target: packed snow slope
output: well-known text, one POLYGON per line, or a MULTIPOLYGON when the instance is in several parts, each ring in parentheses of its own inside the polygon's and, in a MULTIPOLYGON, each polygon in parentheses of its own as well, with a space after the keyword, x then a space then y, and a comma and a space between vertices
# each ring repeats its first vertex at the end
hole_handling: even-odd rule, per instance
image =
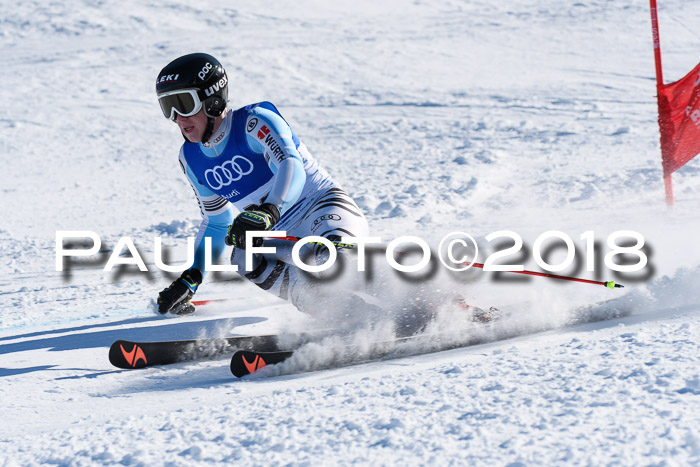
MULTIPOLYGON (((664 207, 655 98, 654 68, 648 4, 629 0, 563 2, 551 0, 468 1, 238 2, 132 1, 0 2, 1 86, 0 321, 0 465, 190 465, 219 464, 264 465, 426 465, 700 465, 700 160, 694 160, 673 175, 677 206, 664 207), (502 260, 538 270, 531 251, 538 236, 553 229, 568 234, 575 242, 577 263, 560 273, 624 283, 623 290, 537 278, 513 281, 507 274, 434 272, 411 280, 389 279, 393 295, 435 288, 464 295, 470 304, 509 309, 509 319, 480 327, 449 310, 439 315, 423 340, 395 348, 390 359, 367 362, 372 341, 386 338, 386 328, 358 329, 348 344, 326 341, 307 346, 289 361, 238 381, 229 374, 227 357, 136 371, 115 370, 107 361, 107 349, 115 339, 161 340, 305 330, 319 323, 226 272, 203 284, 196 297, 225 299, 182 319, 154 316, 147 304, 174 278, 153 267, 154 237, 161 236, 173 260, 183 260, 186 237, 196 234, 200 210, 176 160, 182 136, 160 113, 153 91, 157 73, 169 60, 197 50, 217 55, 228 71, 232 107, 267 100, 274 102, 312 152, 364 209, 375 235, 387 241, 403 235, 417 235, 435 247, 446 234, 458 230, 472 234, 487 252, 499 249, 485 239, 492 232, 509 229, 522 237, 527 248, 502 260), (610 235, 624 229, 642 234, 649 263, 638 273, 617 273, 604 265, 610 235), (102 252, 56 272, 56 231, 90 230, 100 235, 102 252), (134 267, 108 272, 102 269, 118 239, 130 236, 149 266, 148 274, 134 267), (612 299, 609 303, 573 313, 575 307, 612 299), (596 271, 586 271, 590 251, 596 271)), ((659 16, 666 81, 679 79, 700 61, 700 3, 661 0, 659 16)), ((550 264, 562 261, 565 251, 553 247, 550 264)))

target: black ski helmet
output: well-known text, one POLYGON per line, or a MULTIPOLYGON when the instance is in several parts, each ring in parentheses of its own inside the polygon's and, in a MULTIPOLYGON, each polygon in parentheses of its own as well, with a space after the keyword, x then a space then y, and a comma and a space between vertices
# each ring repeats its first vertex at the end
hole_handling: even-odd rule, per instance
POLYGON ((164 67, 158 75, 156 82, 156 90, 163 113, 168 118, 175 118, 175 112, 185 116, 194 109, 199 110, 196 102, 191 102, 192 98, 186 95, 186 99, 168 98, 179 91, 195 90, 204 113, 210 119, 202 141, 207 141, 213 129, 214 119, 222 114, 226 107, 228 96, 228 80, 225 70, 219 61, 211 55, 204 53, 192 53, 177 58, 164 67))

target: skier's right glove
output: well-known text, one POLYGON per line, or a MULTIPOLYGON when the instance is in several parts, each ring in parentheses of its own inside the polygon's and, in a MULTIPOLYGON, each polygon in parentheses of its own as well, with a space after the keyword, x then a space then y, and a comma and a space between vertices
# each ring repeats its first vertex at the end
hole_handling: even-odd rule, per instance
MULTIPOLYGON (((264 203, 259 206, 253 206, 238 215, 229 227, 225 242, 228 246, 233 246, 239 249, 245 249, 246 243, 246 235, 248 231, 266 231, 272 229, 275 224, 279 221, 280 217, 279 209, 275 205, 268 203, 264 203)), ((253 242, 253 247, 260 247, 263 243, 263 239, 257 236, 253 242)))
POLYGON ((177 314, 184 314, 194 312, 194 306, 190 301, 194 294, 197 288, 201 283, 203 278, 201 272, 194 267, 183 272, 181 276, 177 279, 168 287, 159 293, 157 304, 159 313, 164 314, 171 312, 177 314))

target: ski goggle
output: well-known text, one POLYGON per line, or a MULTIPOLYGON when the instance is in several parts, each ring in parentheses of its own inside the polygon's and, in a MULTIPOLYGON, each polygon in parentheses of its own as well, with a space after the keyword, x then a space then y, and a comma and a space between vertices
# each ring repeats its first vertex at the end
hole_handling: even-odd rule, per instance
POLYGON ((202 103, 197 94, 197 90, 193 89, 187 90, 179 90, 168 92, 158 95, 158 100, 164 116, 174 121, 176 118, 176 113, 184 117, 189 117, 198 113, 202 108, 202 103))

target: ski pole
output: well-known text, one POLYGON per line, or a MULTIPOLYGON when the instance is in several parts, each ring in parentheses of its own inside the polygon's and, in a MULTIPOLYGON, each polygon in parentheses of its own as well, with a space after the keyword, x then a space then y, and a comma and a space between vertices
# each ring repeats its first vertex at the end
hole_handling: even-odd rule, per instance
MULTIPOLYGON (((575 277, 544 273, 526 270, 521 271, 499 271, 501 272, 505 272, 544 277, 553 279, 570 281, 604 286, 611 289, 618 288, 624 288, 623 284, 617 284, 613 281, 598 281, 579 278, 575 277)), ((352 244, 331 241, 332 244, 338 248, 356 248, 356 245, 352 244)), ((301 238, 292 236, 288 236, 284 237, 272 237, 272 238, 296 242, 297 241, 301 240, 301 238)), ((483 269, 485 264, 473 262, 472 266, 483 269)), ((321 245, 323 244, 319 242, 310 242, 309 243, 321 245)), ((468 262, 464 262, 463 265, 468 265, 468 262)))
MULTIPOLYGON (((356 245, 347 243, 338 242, 329 240, 331 244, 332 244, 337 248, 347 248, 351 249, 356 247, 356 245)), ((284 237, 268 237, 266 238, 296 242, 303 238, 292 236, 286 236, 284 237)), ((319 242, 307 242, 314 245, 323 245, 323 243, 319 242)))
MULTIPOLYGON (((521 274, 544 277, 561 280, 573 281, 578 282, 598 285, 602 285, 610 289, 617 288, 624 288, 623 284, 617 284, 613 281, 598 281, 579 278, 568 276, 558 275, 525 270, 521 271, 502 271, 505 272, 516 273, 521 274)), ((484 264, 474 262, 471 266, 483 269, 484 264)), ((465 265, 469 263, 462 263, 465 265)))

